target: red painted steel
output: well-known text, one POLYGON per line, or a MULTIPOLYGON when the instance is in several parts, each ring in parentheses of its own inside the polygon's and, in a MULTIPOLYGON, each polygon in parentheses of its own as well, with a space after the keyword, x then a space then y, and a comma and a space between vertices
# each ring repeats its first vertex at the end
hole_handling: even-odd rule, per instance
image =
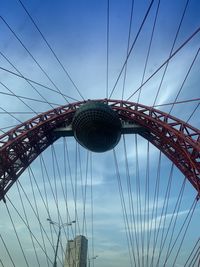
MULTIPOLYGON (((102 99, 98 100, 93 100, 107 103, 114 110, 118 112, 120 118, 126 122, 133 122, 143 126, 147 130, 148 134, 142 133, 143 137, 147 139, 165 154, 180 170, 184 174, 200 195, 200 131, 185 122, 154 108, 139 104, 120 100, 113 100, 102 99)), ((36 157, 58 138, 53 134, 53 130, 59 127, 69 125, 72 121, 75 111, 87 101, 82 101, 59 107, 41 114, 12 129, 6 133, 0 136, 0 199, 4 199, 4 196, 17 179, 36 157)))

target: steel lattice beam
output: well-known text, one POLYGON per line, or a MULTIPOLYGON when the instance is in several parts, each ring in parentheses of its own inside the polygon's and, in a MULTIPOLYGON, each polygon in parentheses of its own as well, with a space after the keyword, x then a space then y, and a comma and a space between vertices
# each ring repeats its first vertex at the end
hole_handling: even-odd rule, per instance
MULTIPOLYGON (((185 122, 154 108, 135 103, 118 100, 99 99, 94 101, 106 102, 114 111, 118 112, 120 118, 126 123, 135 123, 146 129, 148 133, 142 132, 140 134, 147 139, 167 156, 180 170, 184 174, 200 195, 200 131, 185 122)), ((18 178, 37 156, 41 153, 51 144, 59 138, 54 134, 54 130, 60 127, 65 127, 71 124, 75 111, 87 101, 83 101, 59 107, 41 114, 12 129, 6 133, 0 136, 0 200, 3 199, 6 193, 18 178)))

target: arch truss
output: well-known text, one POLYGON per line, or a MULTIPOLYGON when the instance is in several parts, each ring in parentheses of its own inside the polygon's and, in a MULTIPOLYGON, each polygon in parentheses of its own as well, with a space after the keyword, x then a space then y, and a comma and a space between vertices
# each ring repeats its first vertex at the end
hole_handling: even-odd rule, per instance
MULTIPOLYGON (((138 133, 147 139, 167 156, 180 170, 186 177, 197 191, 200 197, 200 130, 195 128, 181 120, 159 110, 151 107, 136 103, 118 100, 99 99, 101 100, 93 100, 106 103, 115 111, 118 113, 121 120, 124 124, 134 124, 146 130, 138 133)), ((44 151, 47 147, 58 139, 59 135, 55 134, 55 130, 61 127, 68 127, 72 124, 73 117, 77 109, 87 101, 83 101, 70 104, 53 109, 39 115, 19 125, 0 136, 0 200, 4 200, 5 195, 18 178, 38 155, 44 151)))

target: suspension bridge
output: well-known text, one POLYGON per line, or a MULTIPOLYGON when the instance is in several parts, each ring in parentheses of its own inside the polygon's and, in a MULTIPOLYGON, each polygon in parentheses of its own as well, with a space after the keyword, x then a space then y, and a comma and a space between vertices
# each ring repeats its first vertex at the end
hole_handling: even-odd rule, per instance
POLYGON ((200 184, 200 130, 199 111, 200 103, 199 88, 200 12, 200 2, 193 0, 163 2, 163 0, 141 1, 128 0, 124 1, 107 0, 103 1, 39 1, 9 0, 1 4, 0 25, 1 29, 0 60, 0 132, 0 266, 7 267, 58 266, 76 266, 66 260, 67 244, 81 235, 87 238, 88 250, 85 265, 92 267, 122 267, 135 266, 143 267, 200 266, 199 210, 200 184))

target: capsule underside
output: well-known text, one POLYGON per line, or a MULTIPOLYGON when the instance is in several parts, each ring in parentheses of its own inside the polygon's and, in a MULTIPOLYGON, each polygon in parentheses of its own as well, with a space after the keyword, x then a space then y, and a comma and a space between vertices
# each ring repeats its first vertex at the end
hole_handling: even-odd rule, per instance
POLYGON ((104 152, 114 148, 118 143, 120 139, 121 135, 121 122, 116 112, 112 110, 109 106, 103 103, 97 102, 88 102, 80 107, 75 114, 72 124, 72 128, 74 133, 74 135, 79 144, 88 149, 94 152, 104 152))

